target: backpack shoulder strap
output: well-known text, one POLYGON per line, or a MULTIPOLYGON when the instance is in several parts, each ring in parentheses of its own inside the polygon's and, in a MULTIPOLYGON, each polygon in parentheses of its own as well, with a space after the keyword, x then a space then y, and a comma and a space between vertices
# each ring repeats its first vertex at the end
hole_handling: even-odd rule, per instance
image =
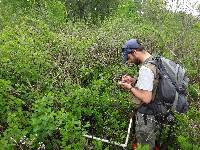
POLYGON ((150 69, 153 73, 154 75, 154 79, 158 79, 159 71, 156 66, 155 64, 154 66, 153 61, 151 64, 151 61, 149 62, 148 62, 145 64, 143 65, 150 69))
POLYGON ((156 56, 155 58, 152 56, 146 60, 143 65, 150 69, 152 71, 154 75, 154 79, 159 79, 159 74, 160 72, 158 68, 158 59, 156 56))
POLYGON ((147 62, 143 65, 145 66, 151 70, 153 72, 154 76, 153 87, 152 96, 152 100, 156 99, 155 98, 158 85, 159 81, 159 69, 157 68, 154 60, 151 60, 147 62))

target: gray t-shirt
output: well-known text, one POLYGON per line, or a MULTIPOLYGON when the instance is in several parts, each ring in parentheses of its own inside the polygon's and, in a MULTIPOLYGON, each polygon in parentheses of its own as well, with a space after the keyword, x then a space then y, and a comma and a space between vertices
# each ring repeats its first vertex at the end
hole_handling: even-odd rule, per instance
POLYGON ((141 68, 140 68, 137 82, 135 86, 136 87, 139 89, 148 91, 152 91, 153 89, 153 85, 154 75, 152 71, 147 67, 145 66, 141 66, 141 68))

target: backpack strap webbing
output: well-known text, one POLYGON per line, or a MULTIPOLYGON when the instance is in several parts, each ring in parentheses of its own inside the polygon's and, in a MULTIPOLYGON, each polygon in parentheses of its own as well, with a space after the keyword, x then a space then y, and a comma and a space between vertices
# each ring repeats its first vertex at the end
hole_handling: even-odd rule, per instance
POLYGON ((153 72, 154 76, 153 86, 152 97, 152 102, 155 98, 157 89, 159 81, 159 71, 153 62, 149 61, 150 62, 147 62, 143 65, 145 66, 151 70, 153 72))
POLYGON ((175 99, 171 109, 174 113, 175 112, 178 101, 178 95, 179 95, 177 91, 176 90, 175 99))

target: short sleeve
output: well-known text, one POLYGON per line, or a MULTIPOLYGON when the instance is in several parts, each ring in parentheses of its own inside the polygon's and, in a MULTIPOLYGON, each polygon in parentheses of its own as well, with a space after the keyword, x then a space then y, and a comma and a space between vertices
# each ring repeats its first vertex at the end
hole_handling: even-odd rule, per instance
POLYGON ((138 79, 135 87, 137 87, 139 89, 143 90, 152 91, 153 89, 153 85, 154 75, 152 71, 147 67, 146 66, 142 66, 139 71, 138 79))

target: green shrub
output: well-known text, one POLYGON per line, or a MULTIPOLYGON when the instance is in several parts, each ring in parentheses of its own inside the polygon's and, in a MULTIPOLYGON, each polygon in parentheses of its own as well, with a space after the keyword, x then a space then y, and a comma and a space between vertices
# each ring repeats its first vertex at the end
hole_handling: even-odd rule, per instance
POLYGON ((129 0, 119 1, 115 4, 111 1, 92 1, 85 6, 86 1, 71 1, 71 6, 67 5, 69 1, 48 1, 50 0, 38 1, 33 0, 27 1, 16 1, 4 1, 0 2, 0 18, 1 22, 0 27, 0 97, 1 101, 0 106, 0 131, 1 135, 0 144, 2 149, 12 149, 17 148, 15 141, 18 142, 25 136, 28 138, 24 144, 19 145, 25 148, 30 148, 37 149, 43 143, 47 149, 80 149, 92 147, 96 149, 115 149, 115 146, 95 141, 89 142, 89 140, 83 137, 84 134, 92 134, 97 137, 106 138, 120 143, 124 143, 127 132, 128 124, 128 115, 134 106, 131 101, 133 97, 120 89, 115 79, 119 79, 122 74, 127 73, 131 75, 137 75, 137 67, 126 67, 122 62, 121 51, 122 43, 131 38, 140 38, 146 49, 156 54, 161 54, 176 61, 181 63, 185 67, 190 78, 189 92, 188 97, 190 104, 190 111, 184 115, 177 115, 177 123, 174 135, 175 139, 173 148, 188 149, 199 149, 199 107, 198 103, 199 99, 199 87, 198 83, 199 69, 199 39, 198 22, 194 17, 180 13, 175 14, 163 9, 157 8, 157 1, 149 2, 145 4, 146 8, 129 0), (95 22, 101 20, 98 25, 86 25, 81 19, 89 20, 95 22), (86 9, 82 10, 78 9, 80 5, 84 5, 86 9), (144 9, 144 15, 140 14, 140 9, 144 9), (149 11, 154 8, 154 14, 149 11), (192 20, 187 24, 185 20, 192 20), (68 17, 74 21, 69 21, 68 17))
POLYGON ((65 3, 68 18, 73 21, 82 20, 94 23, 99 23, 97 22, 102 21, 112 13, 117 7, 120 2, 120 0, 112 0, 108 1, 104 0, 63 0, 65 3))

